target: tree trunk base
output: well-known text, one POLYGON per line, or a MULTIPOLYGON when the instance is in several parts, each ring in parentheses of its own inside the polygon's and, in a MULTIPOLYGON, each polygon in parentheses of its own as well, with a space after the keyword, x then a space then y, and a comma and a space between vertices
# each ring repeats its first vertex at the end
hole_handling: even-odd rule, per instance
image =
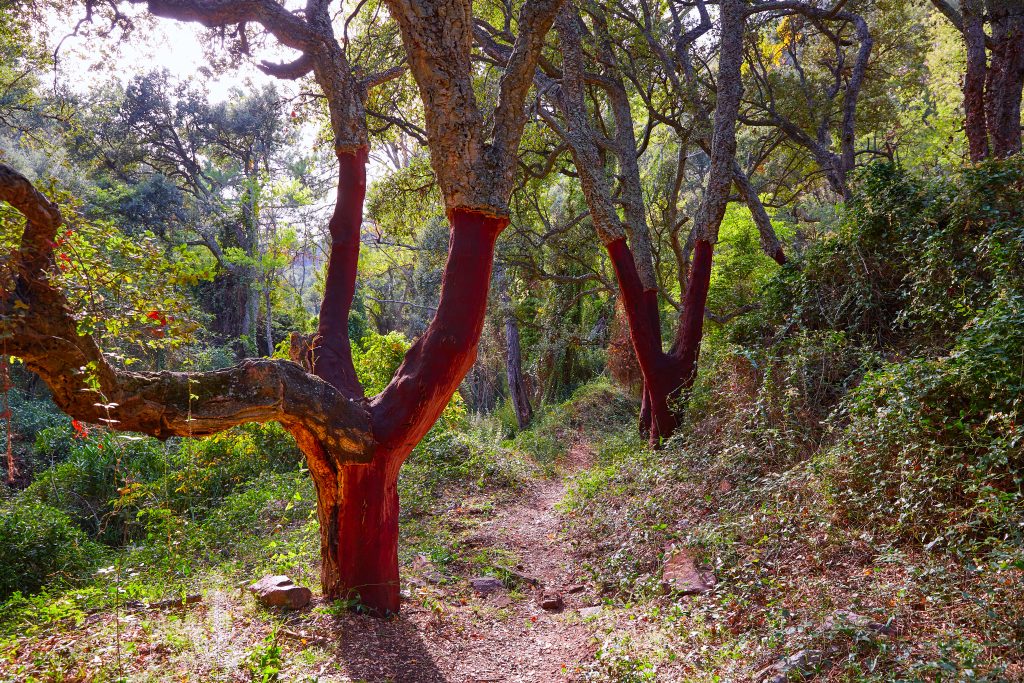
POLYGON ((400 590, 397 548, 399 507, 397 491, 397 466, 391 466, 391 458, 381 458, 380 454, 370 465, 342 465, 334 482, 318 482, 318 513, 321 528, 322 586, 324 598, 331 601, 344 600, 355 610, 365 610, 381 616, 398 613, 400 604, 400 590))

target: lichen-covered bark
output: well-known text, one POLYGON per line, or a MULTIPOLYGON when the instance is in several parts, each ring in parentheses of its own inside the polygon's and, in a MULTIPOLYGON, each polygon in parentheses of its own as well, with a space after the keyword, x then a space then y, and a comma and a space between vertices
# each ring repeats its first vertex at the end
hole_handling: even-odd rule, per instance
POLYGON ((469 209, 497 215, 505 215, 515 170, 515 157, 526 119, 523 104, 534 74, 544 39, 562 0, 538 0, 522 4, 518 25, 519 32, 499 87, 499 99, 493 114, 493 125, 488 136, 473 90, 471 57, 474 29, 471 0, 385 0, 390 12, 400 27, 411 70, 417 82, 424 107, 425 122, 431 153, 431 162, 449 212, 459 209, 469 209))
POLYGON ((506 376, 509 392, 509 399, 513 406, 519 430, 525 429, 532 420, 533 412, 524 380, 522 366, 522 355, 519 325, 514 312, 504 268, 500 268, 496 275, 496 288, 500 295, 501 313, 505 323, 505 340, 506 376))

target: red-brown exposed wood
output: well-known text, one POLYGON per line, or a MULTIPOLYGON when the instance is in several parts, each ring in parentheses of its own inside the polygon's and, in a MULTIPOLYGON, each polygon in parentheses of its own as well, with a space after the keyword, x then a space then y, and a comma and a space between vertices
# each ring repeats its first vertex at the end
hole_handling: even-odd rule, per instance
POLYGON ((475 360, 477 346, 483 326, 489 288, 495 241, 510 220, 505 216, 496 216, 465 208, 456 208, 449 213, 451 228, 448 257, 443 276, 437 313, 425 332, 409 350, 404 361, 385 390, 371 401, 375 437, 382 450, 398 454, 403 459, 434 423, 475 360))
POLYGON ((650 415, 650 435, 652 444, 657 444, 661 437, 671 434, 678 422, 669 404, 669 397, 674 394, 673 375, 670 360, 662 350, 660 328, 656 300, 656 291, 643 289, 633 256, 623 237, 606 244, 606 248, 616 273, 637 359, 644 377, 644 403, 641 419, 642 425, 645 421, 645 413, 650 415))
POLYGON ((707 241, 698 239, 695 246, 683 307, 683 312, 677 332, 677 339, 670 354, 677 363, 678 372, 677 379, 682 389, 690 389, 696 377, 698 357, 703 333, 703 326, 710 283, 713 255, 713 245, 707 241))
POLYGON ((1021 151, 1021 102, 1024 89, 1024 9, 1019 0, 961 0, 959 10, 945 0, 931 1, 962 34, 966 50, 966 69, 963 81, 964 128, 968 142, 969 157, 975 163, 992 155, 1003 158, 1021 151), (990 25, 991 35, 986 33, 985 24, 990 25))
POLYGON ((321 499, 318 503, 321 526, 324 574, 322 583, 325 596, 335 599, 355 600, 381 614, 398 613, 400 604, 399 568, 398 559, 399 506, 397 483, 401 463, 379 459, 369 465, 342 465, 337 476, 336 497, 332 500, 321 499))
POLYGON ((362 397, 364 392, 356 377, 352 356, 348 328, 349 315, 355 293, 366 182, 367 146, 351 151, 338 151, 339 175, 336 207, 329 224, 331 245, 317 334, 314 340, 313 368, 315 373, 350 398, 362 397))

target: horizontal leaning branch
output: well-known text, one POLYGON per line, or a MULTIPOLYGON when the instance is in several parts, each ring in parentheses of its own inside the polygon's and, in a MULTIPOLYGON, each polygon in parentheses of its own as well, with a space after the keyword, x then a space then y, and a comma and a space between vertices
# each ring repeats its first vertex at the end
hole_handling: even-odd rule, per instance
POLYGON ((328 383, 286 360, 253 359, 223 370, 195 373, 134 373, 110 366, 92 337, 78 334, 76 321, 62 292, 48 281, 46 269, 52 260, 52 245, 61 221, 60 212, 18 172, 0 163, 0 197, 24 215, 27 222, 19 250, 6 262, 5 285, 0 302, 0 341, 4 353, 18 357, 50 387, 55 403, 69 415, 86 421, 101 422, 119 431, 136 431, 159 437, 209 435, 242 423, 278 421, 291 430, 314 435, 339 459, 355 462, 369 461, 374 445, 368 412, 362 402, 350 401, 328 383))

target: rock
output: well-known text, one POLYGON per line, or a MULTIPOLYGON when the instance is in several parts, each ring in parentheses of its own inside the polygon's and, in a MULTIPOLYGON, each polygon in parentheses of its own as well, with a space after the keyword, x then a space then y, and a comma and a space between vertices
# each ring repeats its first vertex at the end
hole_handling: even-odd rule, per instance
POLYGON ((872 631, 881 634, 888 634, 891 630, 892 625, 889 623, 883 623, 875 621, 863 615, 858 614, 848 610, 840 609, 834 612, 823 622, 823 630, 833 630, 851 626, 863 630, 872 631))
POLYGON ((504 589, 504 585, 498 578, 486 576, 487 577, 477 577, 470 579, 471 586, 476 593, 482 597, 484 597, 504 589))
POLYGON ((600 616, 604 609, 600 606, 592 606, 590 607, 581 608, 578 612, 580 617, 585 619, 588 618, 594 618, 600 616))
POLYGON ((684 549, 672 551, 663 568, 663 586, 666 592, 676 592, 685 595, 701 594, 712 589, 716 582, 713 572, 700 570, 697 566, 694 555, 691 551, 684 549))
POLYGON ((548 611, 561 611, 564 607, 564 600, 560 593, 553 591, 549 591, 545 590, 538 593, 537 602, 542 608, 548 611))
POLYGON ((309 603, 313 595, 309 588, 295 585, 289 577, 281 575, 267 575, 248 588, 264 606, 273 607, 281 607, 291 609, 301 609, 309 603))
POLYGON ((585 590, 585 586, 581 584, 576 584, 578 585, 573 585, 566 588, 565 591, 566 594, 572 594, 581 593, 585 590))

